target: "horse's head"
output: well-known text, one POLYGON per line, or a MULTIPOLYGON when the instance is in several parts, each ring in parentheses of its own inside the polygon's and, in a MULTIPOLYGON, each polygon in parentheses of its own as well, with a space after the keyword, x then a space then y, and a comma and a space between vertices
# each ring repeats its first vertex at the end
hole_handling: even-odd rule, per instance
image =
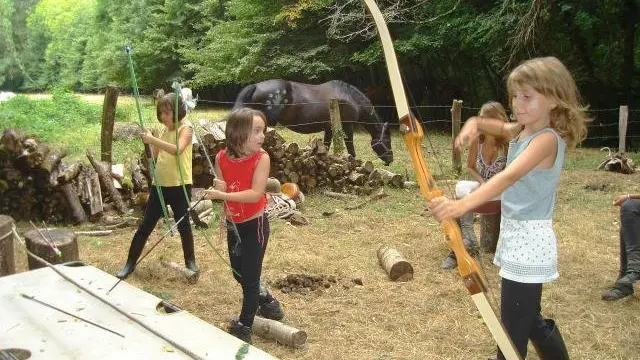
POLYGON ((372 136, 371 145, 372 148, 379 158, 384 161, 385 165, 389 165, 393 160, 393 152, 391 146, 391 139, 389 127, 387 122, 383 123, 378 136, 372 136))

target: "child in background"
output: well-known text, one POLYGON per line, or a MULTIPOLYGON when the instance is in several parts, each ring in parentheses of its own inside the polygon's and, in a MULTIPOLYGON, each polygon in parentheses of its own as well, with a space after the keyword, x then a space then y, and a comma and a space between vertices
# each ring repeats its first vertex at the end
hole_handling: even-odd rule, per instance
POLYGON ((279 321, 284 315, 279 303, 260 283, 262 264, 269 238, 269 221, 265 213, 266 201, 265 192, 270 166, 270 157, 262 148, 266 130, 266 118, 262 112, 246 108, 233 110, 228 116, 226 123, 226 147, 217 154, 215 164, 216 179, 214 189, 206 190, 205 198, 224 200, 227 218, 227 238, 230 261, 234 277, 242 285, 243 297, 242 309, 238 320, 231 321, 228 329, 231 334, 251 344, 251 330, 255 314, 279 321))
MULTIPOLYGON (((172 93, 163 96, 158 102, 156 108, 158 121, 165 126, 160 137, 154 137, 148 130, 140 135, 142 141, 151 146, 153 156, 156 161, 156 171, 158 183, 154 185, 160 185, 165 203, 171 206, 176 221, 186 216, 177 226, 181 239, 185 263, 186 267, 195 272, 200 271, 195 261, 193 236, 187 211, 190 199, 186 198, 182 187, 183 181, 188 195, 190 196, 192 183, 192 136, 193 128, 190 122, 184 119, 186 112, 182 100, 178 97, 178 117, 177 130, 174 118, 176 96, 172 93), (179 155, 181 170, 177 166, 177 159, 179 155), (178 130, 178 144, 176 145, 176 132, 178 130), (182 181, 180 175, 179 170, 182 174, 182 181)), ((155 227, 163 212, 158 192, 155 186, 149 187, 150 196, 147 201, 143 218, 132 240, 130 247, 126 264, 116 275, 120 279, 126 278, 134 271, 136 263, 142 252, 147 239, 155 227)))
MULTIPOLYGON (((506 156, 508 148, 508 139, 501 137, 497 137, 486 134, 480 134, 477 141, 471 142, 467 159, 467 171, 476 181, 460 181, 456 186, 456 198, 462 198, 499 172, 503 170, 507 160, 506 156)), ((459 218, 463 241, 468 252, 473 255, 477 254, 477 240, 473 227, 474 211, 468 211, 459 218)), ((479 112, 478 116, 494 119, 498 119, 508 123, 507 116, 504 107, 499 102, 491 101, 482 105, 479 112)), ((446 269, 453 269, 457 266, 457 262, 454 251, 450 251, 448 255, 441 263, 441 268, 446 269)))
MULTIPOLYGON (((478 138, 478 132, 512 138, 509 144, 507 167, 467 196, 458 200, 450 200, 442 196, 430 201, 431 211, 438 220, 458 217, 494 197, 502 193, 501 204, 502 212, 500 232, 494 263, 499 266, 502 280, 501 293, 501 320, 522 358, 526 358, 528 340, 531 339, 541 359, 569 359, 563 339, 554 321, 541 316, 542 284, 558 278, 556 240, 552 225, 556 188, 559 181, 566 147, 573 148, 586 137, 586 122, 589 120, 581 103, 575 81, 565 66, 555 57, 533 58, 522 63, 511 72, 507 80, 507 86, 512 112, 518 124, 508 124, 501 120, 472 117, 465 124, 455 142, 457 148, 478 138)), ((498 359, 505 358, 498 349, 498 359)))

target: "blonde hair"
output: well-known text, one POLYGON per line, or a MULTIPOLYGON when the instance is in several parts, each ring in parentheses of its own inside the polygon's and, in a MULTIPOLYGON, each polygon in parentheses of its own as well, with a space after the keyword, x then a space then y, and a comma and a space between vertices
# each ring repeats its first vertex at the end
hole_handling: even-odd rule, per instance
POLYGON ((253 120, 255 116, 261 117, 265 125, 263 130, 265 134, 267 122, 264 113, 258 110, 247 108, 241 108, 239 109, 233 110, 227 115, 226 120, 225 136, 226 138, 226 147, 233 157, 239 158, 245 156, 243 152, 243 148, 248 139, 253 128, 253 120))
POLYGON ((586 123, 591 120, 586 113, 587 106, 582 105, 578 89, 571 74, 561 61, 554 57, 541 57, 527 60, 515 68, 510 74, 507 80, 507 87, 509 98, 513 99, 516 89, 524 85, 528 85, 544 96, 555 101, 557 105, 549 112, 550 124, 565 140, 568 148, 572 149, 580 142, 586 138, 587 131, 586 123))
MULTIPOLYGON (((489 118, 502 120, 504 123, 509 121, 505 110, 502 104, 496 101, 488 101, 482 105, 478 113, 479 116, 489 118)), ((507 152, 509 140, 504 137, 500 137, 496 136, 496 140, 499 148, 503 153, 507 152)), ((479 140, 482 143, 485 139, 485 135, 480 133, 479 140)))

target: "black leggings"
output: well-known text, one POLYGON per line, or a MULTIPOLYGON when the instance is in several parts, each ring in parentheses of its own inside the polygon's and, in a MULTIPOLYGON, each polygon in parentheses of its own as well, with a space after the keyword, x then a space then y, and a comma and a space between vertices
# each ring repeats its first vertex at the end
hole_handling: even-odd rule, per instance
MULTIPOLYGON (((189 203, 185 198, 184 192, 181 185, 173 187, 161 187, 164 200, 166 205, 170 205, 174 214, 174 218, 176 222, 184 216, 186 217, 178 224, 177 228, 180 234, 184 255, 193 257, 193 236, 187 212, 189 207, 189 203)), ((132 244, 144 244, 147 240, 159 220, 163 215, 162 208, 157 191, 155 187, 151 187, 149 199, 147 201, 143 219, 136 232, 133 238, 132 244)), ((190 202, 191 196, 191 186, 189 183, 185 187, 190 202)))
POLYGON ((270 230, 269 222, 265 214, 261 215, 263 216, 241 223, 234 224, 227 220, 227 238, 230 261, 233 271, 234 278, 242 285, 243 297, 242 309, 239 318, 243 325, 251 327, 259 305, 260 279, 263 260, 268 242, 270 230))
MULTIPOLYGON (((541 304, 542 284, 538 283, 521 283, 502 278, 501 301, 501 319, 507 332, 517 349, 523 359, 526 358, 528 341, 530 339, 535 342, 536 340, 546 338, 551 330, 541 315, 541 304)), ((498 350, 498 359, 504 360, 502 353, 498 350)))

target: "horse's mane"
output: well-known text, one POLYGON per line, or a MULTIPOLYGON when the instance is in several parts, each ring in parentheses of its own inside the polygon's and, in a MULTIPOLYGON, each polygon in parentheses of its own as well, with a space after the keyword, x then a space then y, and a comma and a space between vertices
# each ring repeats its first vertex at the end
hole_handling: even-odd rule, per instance
POLYGON ((249 85, 244 87, 239 93, 236 98, 233 108, 234 109, 245 106, 245 104, 250 103, 254 92, 256 88, 256 84, 251 84, 249 85))
POLYGON ((370 116, 364 118, 371 118, 374 120, 371 122, 377 125, 382 125, 382 121, 376 111, 374 107, 368 97, 361 91, 356 87, 350 84, 340 80, 334 80, 327 82, 334 84, 336 88, 339 88, 341 92, 349 97, 355 103, 359 105, 364 113, 370 116))

